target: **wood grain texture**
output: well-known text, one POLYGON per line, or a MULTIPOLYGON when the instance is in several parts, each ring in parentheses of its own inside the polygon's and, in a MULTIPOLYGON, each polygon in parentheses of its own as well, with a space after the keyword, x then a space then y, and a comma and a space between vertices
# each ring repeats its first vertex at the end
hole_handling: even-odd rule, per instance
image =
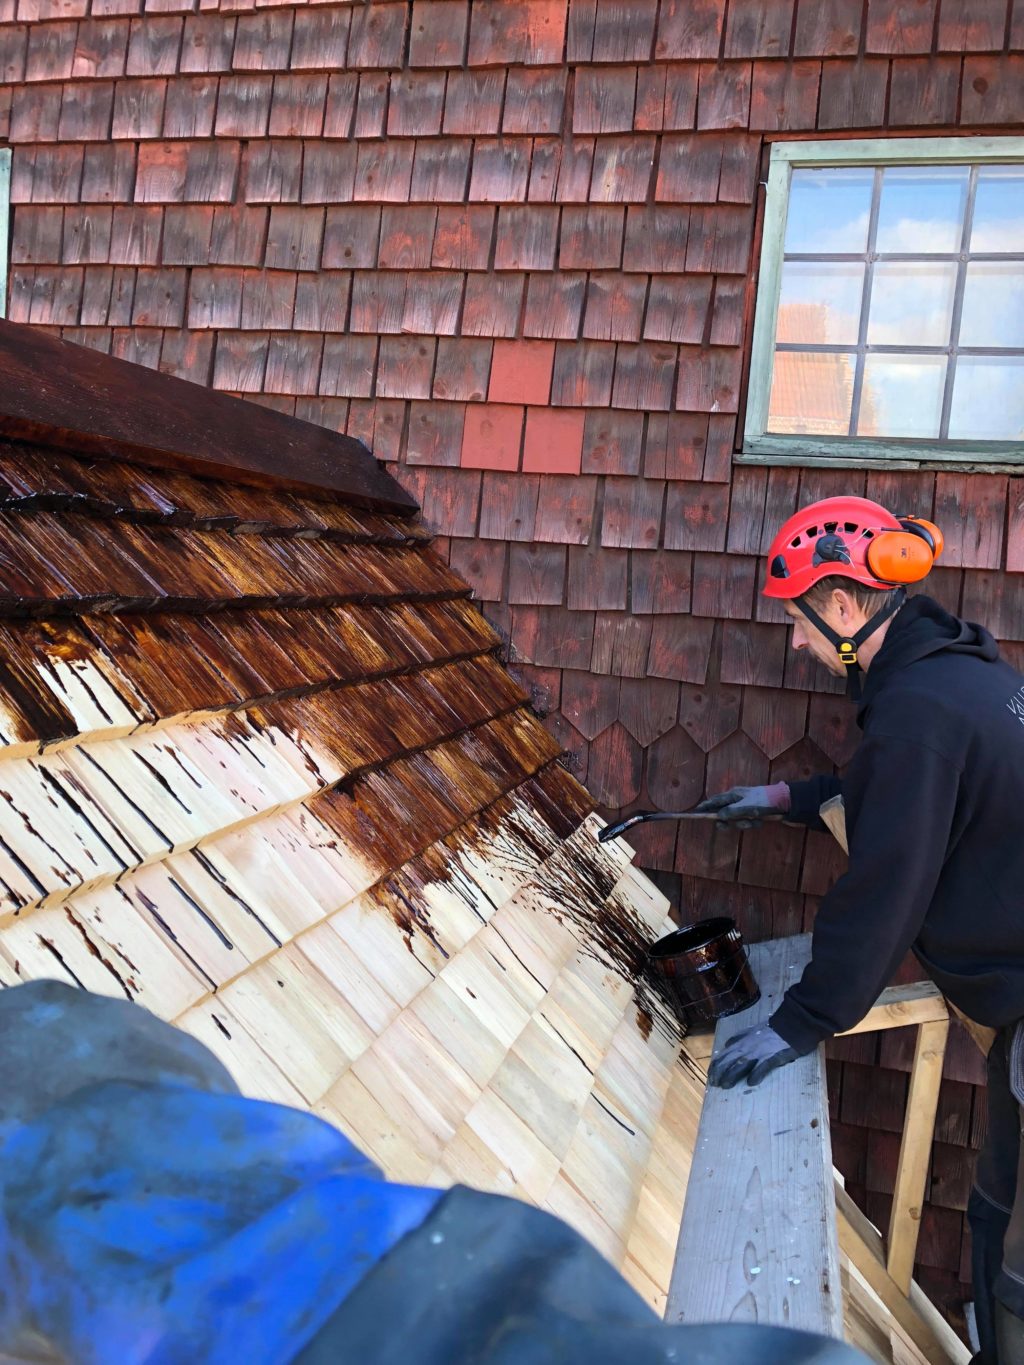
MULTIPOLYGON (((843 1330, 835 1208, 830 1187, 832 1164, 823 1056, 818 1050, 771 1075, 760 1088, 708 1091, 693 1160, 666 1317, 669 1322, 740 1321, 785 1325, 841 1338, 843 1330)), ((762 999, 751 1010, 717 1025, 715 1045, 717 1053, 733 1035, 768 1018, 788 986, 798 978, 809 956, 808 936, 753 946, 750 957, 762 999)))
POLYGON ((908 1339, 920 1360, 929 1365, 967 1365, 971 1353, 919 1287, 913 1283, 909 1297, 903 1294, 886 1269, 881 1236, 857 1206, 838 1180, 835 1186, 839 1243, 843 1255, 862 1277, 899 1330, 900 1336, 908 1339))
POLYGON ((194 474, 230 478, 254 485, 280 484, 315 494, 333 493, 359 505, 410 514, 415 503, 356 441, 211 392, 201 387, 62 342, 43 333, 4 321, 0 323, 0 370, 6 387, 0 429, 4 434, 117 459, 156 464, 194 474))
POLYGON ((949 1023, 948 1018, 920 1024, 918 1031, 892 1209, 887 1260, 887 1268, 895 1283, 909 1295, 924 1200, 926 1179, 930 1157, 949 1023))
POLYGON ((948 1018, 948 1010, 939 990, 932 982, 923 982, 888 987, 860 1022, 840 1036, 851 1036, 883 1029, 938 1022, 948 1018))

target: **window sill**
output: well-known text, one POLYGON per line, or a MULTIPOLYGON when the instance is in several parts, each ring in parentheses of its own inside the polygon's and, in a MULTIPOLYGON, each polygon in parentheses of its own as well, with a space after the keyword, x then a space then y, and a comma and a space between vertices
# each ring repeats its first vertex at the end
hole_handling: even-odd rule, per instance
POLYGON ((1013 442, 993 442, 982 445, 964 442, 951 442, 937 445, 913 441, 838 440, 800 436, 788 437, 764 435, 746 437, 742 451, 734 455, 735 463, 743 464, 861 469, 880 468, 891 470, 938 470, 968 472, 1003 472, 1020 474, 1024 468, 1024 444, 1013 442))

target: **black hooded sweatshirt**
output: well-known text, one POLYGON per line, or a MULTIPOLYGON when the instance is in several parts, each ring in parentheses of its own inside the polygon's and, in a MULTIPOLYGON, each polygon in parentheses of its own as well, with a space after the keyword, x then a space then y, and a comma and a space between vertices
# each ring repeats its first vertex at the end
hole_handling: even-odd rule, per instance
POLYGON ((822 829, 817 813, 823 800, 843 794, 850 854, 848 869, 822 901, 813 930, 812 960, 771 1019, 773 1029, 801 1054, 860 1020, 892 977, 909 948, 950 1001, 976 1022, 996 1028, 1024 1017, 1024 678, 1000 658, 996 643, 985 629, 952 616, 929 597, 915 596, 899 611, 866 675, 857 719, 864 736, 843 778, 821 777, 791 784, 791 818, 822 829))

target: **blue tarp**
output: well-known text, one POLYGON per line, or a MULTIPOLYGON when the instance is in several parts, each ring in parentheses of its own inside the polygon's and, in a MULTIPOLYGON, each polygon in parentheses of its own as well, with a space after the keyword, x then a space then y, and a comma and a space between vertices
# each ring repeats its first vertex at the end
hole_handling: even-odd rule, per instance
POLYGON ((754 1326, 665 1327, 607 1261, 564 1223, 519 1202, 460 1188, 447 1192, 391 1184, 342 1134, 308 1113, 241 1097, 224 1068, 199 1043, 134 1006, 45 981, 0 991, 0 1351, 87 1365, 619 1365, 736 1365, 852 1365, 864 1359, 840 1342, 754 1326))
POLYGON ((205 1361, 212 1365, 273 1365, 293 1359, 371 1267, 432 1210, 440 1192, 386 1183, 372 1164, 336 1130, 310 1115, 284 1107, 200 1091, 109 1082, 75 1093, 11 1136, 0 1149, 4 1265, 0 1274, 0 1341, 17 1341, 19 1326, 35 1324, 79 1365, 169 1365, 205 1361))

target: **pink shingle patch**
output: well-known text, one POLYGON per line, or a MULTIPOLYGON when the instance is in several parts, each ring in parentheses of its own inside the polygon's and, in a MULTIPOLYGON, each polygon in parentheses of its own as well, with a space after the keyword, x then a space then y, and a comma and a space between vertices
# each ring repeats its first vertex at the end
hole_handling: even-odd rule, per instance
POLYGON ((582 410, 561 410, 545 408, 530 408, 527 413, 523 461, 523 472, 557 474, 580 474, 585 414, 582 410))

